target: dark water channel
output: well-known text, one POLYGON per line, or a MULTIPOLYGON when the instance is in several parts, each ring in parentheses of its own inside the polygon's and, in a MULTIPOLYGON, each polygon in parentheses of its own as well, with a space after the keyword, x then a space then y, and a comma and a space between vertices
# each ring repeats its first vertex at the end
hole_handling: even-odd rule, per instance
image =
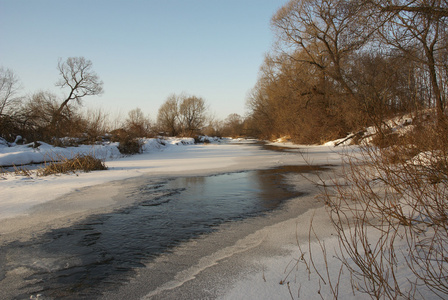
POLYGON ((26 242, 14 242, 0 248, 0 281, 8 271, 23 268, 31 269, 33 274, 26 279, 28 284, 23 293, 16 299, 30 299, 30 295, 42 294, 39 299, 91 299, 100 295, 102 290, 110 290, 134 274, 134 269, 143 266, 162 253, 168 252, 180 243, 217 229, 217 226, 223 223, 261 215, 280 206, 287 200, 302 194, 287 182, 286 175, 291 172, 298 173, 313 171, 312 167, 289 166, 273 169, 221 174, 212 176, 171 178, 160 180, 151 179, 145 184, 128 193, 128 197, 132 197, 138 200, 135 205, 106 214, 91 216, 76 225, 51 231, 41 236, 26 242))

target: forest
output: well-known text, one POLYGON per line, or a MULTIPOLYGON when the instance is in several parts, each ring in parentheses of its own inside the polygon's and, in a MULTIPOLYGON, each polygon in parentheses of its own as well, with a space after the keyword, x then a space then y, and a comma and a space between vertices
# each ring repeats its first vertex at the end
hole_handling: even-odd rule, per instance
POLYGON ((447 88, 447 1, 290 1, 272 17, 272 26, 277 38, 273 52, 267 55, 261 68, 258 82, 252 91, 247 103, 250 111, 247 121, 254 135, 265 138, 275 138, 286 136, 298 143, 319 143, 343 136, 350 132, 360 132, 367 126, 375 126, 386 130, 384 121, 395 116, 432 109, 439 119, 444 118, 447 88))

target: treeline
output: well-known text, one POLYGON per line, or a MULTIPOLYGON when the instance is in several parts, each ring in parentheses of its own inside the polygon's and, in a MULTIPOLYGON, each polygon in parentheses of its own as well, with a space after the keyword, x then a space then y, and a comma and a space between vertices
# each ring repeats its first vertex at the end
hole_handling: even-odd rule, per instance
POLYGON ((383 130, 384 120, 396 115, 431 108, 439 120, 445 119, 448 76, 448 1, 436 0, 403 1, 399 0, 291 0, 277 11, 271 21, 276 37, 274 49, 266 58, 260 69, 259 79, 247 99, 248 114, 244 117, 232 113, 224 121, 213 118, 204 99, 193 95, 171 95, 164 101, 154 122, 138 108, 130 112, 126 120, 110 121, 102 110, 85 112, 79 105, 85 97, 102 94, 103 83, 92 69, 92 62, 81 57, 73 57, 58 63, 60 81, 56 84, 66 92, 66 98, 61 99, 49 92, 39 92, 27 97, 19 97, 19 79, 10 69, 0 69, 0 136, 10 141, 20 135, 28 141, 40 140, 50 142, 64 136, 83 138, 92 142, 109 131, 132 137, 150 137, 156 135, 182 135, 247 136, 269 139, 288 137, 298 143, 318 143, 337 138, 373 125, 383 130))
POLYGON ((133 139, 143 137, 153 137, 158 135, 177 136, 196 136, 202 134, 220 136, 242 136, 243 117, 233 113, 224 121, 213 118, 204 99, 196 96, 186 95, 170 95, 159 109, 155 122, 139 108, 129 111, 126 117, 113 119, 102 109, 95 110, 82 108, 81 104, 86 97, 103 94, 103 83, 93 69, 92 62, 82 57, 71 57, 64 61, 59 60, 58 67, 60 79, 56 84, 63 90, 66 96, 62 98, 50 92, 39 91, 29 96, 22 96, 20 80, 11 69, 0 68, 0 137, 10 142, 25 142, 42 141, 58 145, 63 145, 64 141, 90 143, 101 141, 105 138, 121 141, 127 143, 133 139), (62 139, 66 137, 71 139, 62 139))
POLYGON ((267 55, 261 68, 258 81, 251 93, 247 103, 250 111, 247 121, 254 136, 270 139, 286 136, 300 143, 317 143, 343 136, 350 132, 355 132, 368 125, 381 125, 386 118, 399 114, 433 107, 439 118, 444 118, 447 92, 448 66, 448 38, 447 31, 448 1, 425 1, 377 0, 373 1, 325 0, 291 0, 276 12, 271 21, 277 38, 274 53, 267 55))

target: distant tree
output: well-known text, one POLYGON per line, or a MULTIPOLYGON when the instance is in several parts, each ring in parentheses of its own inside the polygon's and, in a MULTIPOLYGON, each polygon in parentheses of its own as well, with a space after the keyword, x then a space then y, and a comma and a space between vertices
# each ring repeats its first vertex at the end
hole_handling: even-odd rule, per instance
POLYGON ((179 116, 178 107, 179 97, 172 93, 165 101, 158 110, 157 123, 160 131, 171 136, 177 136, 179 129, 179 116))
POLYGON ((104 135, 111 132, 112 128, 108 113, 105 112, 104 109, 100 108, 92 109, 94 108, 89 108, 82 113, 84 121, 85 119, 86 127, 82 133, 87 134, 87 138, 91 141, 95 141, 100 139, 104 135))
POLYGON ((205 100, 199 97, 194 96, 190 96, 182 99, 179 105, 179 117, 180 115, 182 129, 184 134, 190 135, 194 135, 200 132, 205 123, 206 119, 206 109, 205 100))
POLYGON ((58 65, 58 69, 62 78, 55 85, 63 88, 67 88, 68 94, 64 101, 59 106, 52 120, 52 124, 56 125, 63 109, 67 106, 70 101, 74 101, 80 104, 83 97, 94 95, 99 95, 103 93, 103 83, 92 69, 92 62, 82 57, 69 57, 66 61, 59 60, 58 65))
POLYGON ((149 118, 145 116, 143 112, 140 108, 137 108, 130 111, 129 111, 127 119, 125 121, 125 129, 132 135, 138 137, 146 137, 150 134, 151 128, 151 124, 149 118))
POLYGON ((20 83, 18 78, 11 69, 5 69, 2 67, 0 67, 0 116, 6 113, 9 108, 20 101, 20 98, 16 96, 20 88, 20 83))
POLYGON ((203 128, 202 130, 202 134, 209 136, 216 137, 222 137, 223 135, 223 130, 225 126, 224 121, 216 119, 212 117, 208 118, 207 123, 203 128))
POLYGON ((228 115, 226 119, 224 121, 224 134, 227 136, 235 137, 242 136, 244 133, 244 118, 239 115, 239 114, 234 113, 229 115, 228 115))
POLYGON ((18 107, 22 99, 17 94, 20 89, 20 85, 18 77, 14 74, 12 70, 0 67, 0 137, 10 140, 14 140, 18 132, 18 126, 16 118, 16 114, 19 112, 18 107))

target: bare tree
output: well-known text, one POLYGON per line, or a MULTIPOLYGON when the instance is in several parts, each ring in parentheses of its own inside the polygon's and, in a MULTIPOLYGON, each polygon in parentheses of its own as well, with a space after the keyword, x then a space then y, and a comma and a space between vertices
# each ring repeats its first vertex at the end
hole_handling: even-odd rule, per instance
POLYGON ((23 110, 25 112, 27 121, 32 123, 36 127, 45 128, 51 123, 53 116, 57 110, 59 105, 57 100, 57 96, 52 93, 48 92, 40 91, 30 96, 28 100, 24 105, 23 110))
POLYGON ((95 140, 99 139, 102 134, 103 136, 106 132, 110 132, 112 128, 110 118, 108 113, 103 110, 105 109, 99 108, 95 109, 91 108, 83 112, 83 118, 85 119, 86 125, 85 131, 82 133, 87 133, 88 138, 91 140, 95 140))
POLYGON ((422 63, 430 79, 433 97, 439 118, 443 118, 446 101, 442 87, 446 79, 441 76, 440 70, 445 62, 444 58, 447 51, 448 39, 447 32, 448 28, 447 17, 448 5, 447 1, 441 0, 416 0, 412 1, 398 0, 389 0, 385 1, 376 1, 381 10, 390 13, 389 21, 382 28, 381 33, 384 40, 392 46, 400 50, 413 59, 422 63))
POLYGON ((103 83, 92 69, 92 62, 82 57, 70 57, 65 61, 59 60, 58 65, 58 69, 62 77, 56 84, 56 86, 68 89, 68 94, 65 100, 60 105, 53 118, 52 124, 55 124, 63 109, 67 106, 70 101, 74 100, 79 104, 84 96, 99 95, 103 93, 103 83))
POLYGON ((185 134, 192 135, 199 132, 204 124, 206 119, 206 107, 204 99, 194 96, 190 96, 183 99, 179 106, 179 112, 184 133, 185 134))
POLYGON ((202 131, 203 134, 209 136, 220 137, 224 136, 223 131, 224 133, 224 121, 217 119, 213 116, 209 116, 207 123, 203 128, 202 131))
POLYGON ((338 83, 348 95, 354 96, 355 92, 346 76, 344 65, 353 53, 363 47, 369 40, 376 27, 371 25, 375 20, 368 9, 368 5, 363 5, 358 1, 344 0, 291 0, 276 13, 272 19, 272 25, 278 32, 279 42, 284 44, 283 48, 285 52, 303 51, 306 55, 299 59, 316 67, 338 83))
POLYGON ((128 117, 125 121, 125 127, 128 132, 133 135, 139 137, 146 137, 149 135, 151 128, 151 124, 148 117, 145 116, 143 112, 140 108, 137 108, 132 110, 128 112, 128 117))
POLYGON ((171 136, 175 136, 178 132, 179 122, 179 114, 178 109, 179 97, 172 93, 161 106, 158 111, 157 121, 159 130, 171 136))
POLYGON ((21 99, 18 97, 16 97, 18 92, 20 88, 19 78, 14 74, 12 70, 1 67, 0 70, 0 116, 7 111, 9 107, 17 103, 21 99))
POLYGON ((34 94, 26 101, 21 109, 22 111, 22 125, 26 130, 27 134, 24 135, 34 140, 51 141, 54 136, 61 135, 68 135, 73 136, 72 134, 77 131, 78 127, 77 122, 79 115, 75 107, 68 104, 66 108, 60 113, 58 120, 58 127, 53 127, 52 124, 55 115, 59 107, 57 96, 52 93, 40 91, 34 94))
POLYGON ((229 115, 228 115, 224 122, 225 124, 225 134, 233 137, 237 137, 243 135, 243 131, 244 120, 239 114, 233 113, 229 115))

